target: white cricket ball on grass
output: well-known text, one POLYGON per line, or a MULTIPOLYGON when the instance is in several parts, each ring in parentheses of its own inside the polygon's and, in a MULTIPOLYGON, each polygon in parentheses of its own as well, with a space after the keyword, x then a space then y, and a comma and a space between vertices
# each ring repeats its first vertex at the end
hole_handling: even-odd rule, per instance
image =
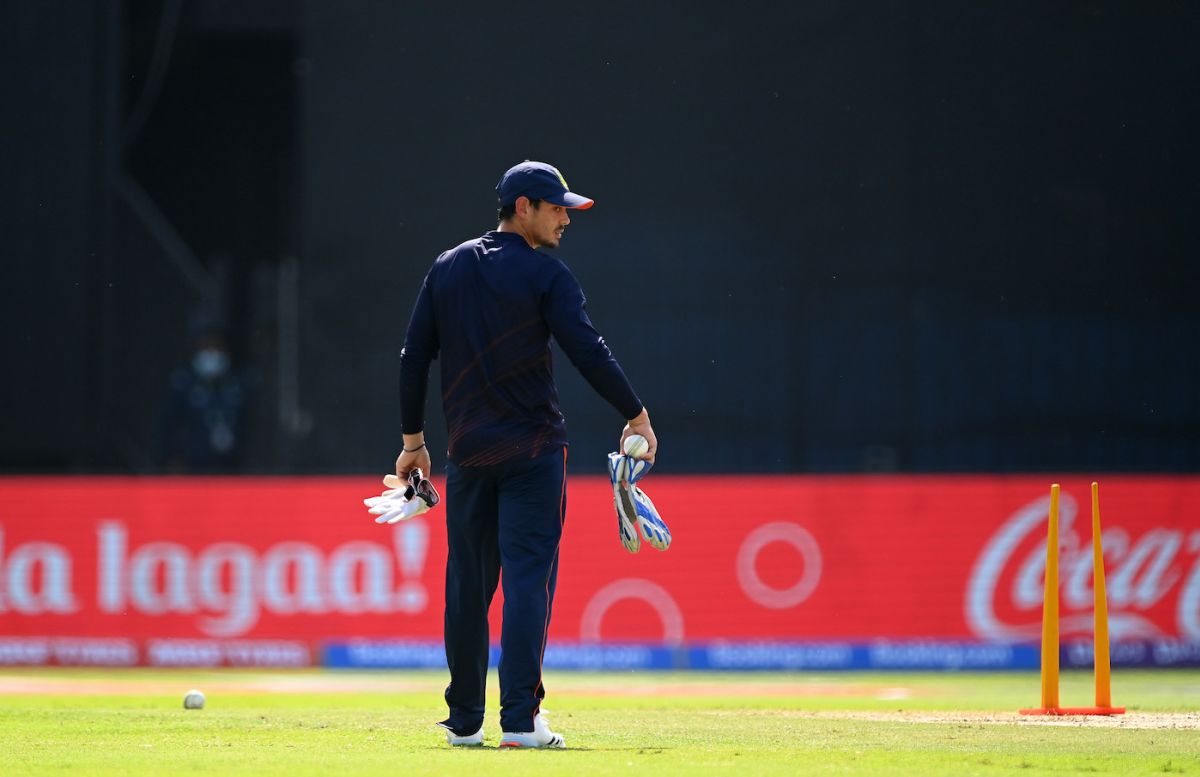
POLYGON ((641 459, 649 452, 649 445, 648 441, 644 436, 637 434, 633 434, 626 438, 623 445, 624 453, 629 456, 635 459, 641 459))
POLYGON ((183 705, 185 709, 202 709, 205 704, 205 696, 200 690, 192 689, 185 694, 183 705))

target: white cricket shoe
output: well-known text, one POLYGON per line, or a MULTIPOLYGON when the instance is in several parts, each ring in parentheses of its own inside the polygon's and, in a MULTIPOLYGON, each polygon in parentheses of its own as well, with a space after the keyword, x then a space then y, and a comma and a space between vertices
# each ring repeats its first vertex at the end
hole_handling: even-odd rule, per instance
POLYGON ((548 723, 543 714, 539 714, 534 717, 534 732, 504 732, 499 744, 500 748, 566 748, 565 741, 562 736, 550 730, 548 723))
POLYGON ((448 743, 452 746, 480 746, 483 742, 483 724, 474 734, 462 736, 456 734, 453 730, 443 723, 437 723, 436 725, 444 729, 448 743))

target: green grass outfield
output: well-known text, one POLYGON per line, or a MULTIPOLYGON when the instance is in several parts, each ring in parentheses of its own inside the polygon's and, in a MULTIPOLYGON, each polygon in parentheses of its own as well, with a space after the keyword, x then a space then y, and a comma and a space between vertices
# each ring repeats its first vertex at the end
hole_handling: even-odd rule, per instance
MULTIPOLYGON (((7 775, 349 775, 502 777, 506 775, 772 775, 851 774, 882 775, 1200 774, 1200 672, 1116 672, 1113 701, 1130 709, 1120 718, 1035 719, 1016 716, 1017 708, 1037 705, 1039 684, 1036 674, 778 673, 670 673, 554 674, 546 677, 553 724, 567 739, 567 751, 501 751, 494 704, 489 710, 485 748, 450 748, 432 724, 444 714, 440 693, 446 676, 439 672, 132 670, 0 670, 0 773, 7 775), (206 691, 209 704, 199 712, 182 710, 183 693, 193 687, 206 691)), ((1065 674, 1061 690, 1063 705, 1091 704, 1090 674, 1065 674)))

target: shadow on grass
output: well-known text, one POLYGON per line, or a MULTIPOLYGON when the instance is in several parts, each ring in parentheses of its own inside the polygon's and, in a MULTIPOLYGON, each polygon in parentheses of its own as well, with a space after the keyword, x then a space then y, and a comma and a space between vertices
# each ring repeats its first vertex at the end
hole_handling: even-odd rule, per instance
POLYGON ((434 745, 429 746, 425 749, 439 751, 450 750, 468 752, 490 751, 497 752, 524 751, 549 752, 628 752, 640 754, 658 754, 667 752, 676 748, 656 747, 652 748, 632 746, 624 747, 606 747, 568 746, 564 748, 501 747, 497 745, 482 744, 473 746, 455 746, 451 747, 434 745))

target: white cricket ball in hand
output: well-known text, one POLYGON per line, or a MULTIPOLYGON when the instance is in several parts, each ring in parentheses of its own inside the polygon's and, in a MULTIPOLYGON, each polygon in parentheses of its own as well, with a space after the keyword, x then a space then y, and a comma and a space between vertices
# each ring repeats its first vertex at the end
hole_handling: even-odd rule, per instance
POLYGON ((201 691, 193 689, 188 691, 185 695, 183 705, 185 709, 202 709, 205 704, 205 696, 201 691))
POLYGON ((623 446, 625 454, 635 459, 640 459, 648 453, 649 449, 649 444, 645 436, 634 434, 626 438, 623 446))

